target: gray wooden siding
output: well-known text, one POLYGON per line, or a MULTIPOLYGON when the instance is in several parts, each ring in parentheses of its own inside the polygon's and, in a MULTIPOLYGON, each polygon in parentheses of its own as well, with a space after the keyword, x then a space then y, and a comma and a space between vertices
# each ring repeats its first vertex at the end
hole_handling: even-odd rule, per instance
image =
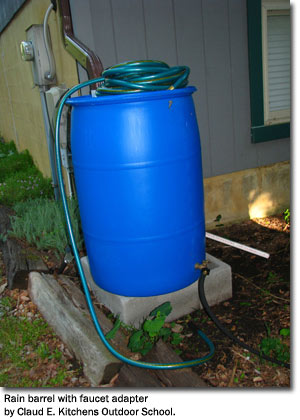
POLYGON ((2 32, 12 19, 21 7, 27 0, 0 0, 0 33, 2 32))
MULTIPOLYGON (((191 68, 190 85, 195 85, 198 90, 194 95, 202 146, 204 176, 208 177, 269 164, 289 159, 289 139, 271 141, 266 143, 252 144, 250 137, 250 107, 249 86, 246 0, 70 0, 75 35, 99 55, 105 68, 123 61, 142 59, 156 59, 166 61, 169 65, 184 64, 191 68)), ((85 80, 87 75, 81 68, 80 79, 85 80)))

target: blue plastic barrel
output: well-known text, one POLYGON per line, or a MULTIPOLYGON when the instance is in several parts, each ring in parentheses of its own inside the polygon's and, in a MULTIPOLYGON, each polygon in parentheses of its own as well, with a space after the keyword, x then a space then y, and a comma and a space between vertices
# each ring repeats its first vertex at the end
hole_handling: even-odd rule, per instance
POLYGON ((71 128, 71 145, 76 187, 84 236, 91 272, 96 284, 106 291, 123 296, 151 296, 164 294, 184 288, 196 281, 199 273, 194 267, 195 263, 202 262, 205 257, 205 235, 203 185, 200 140, 192 94, 196 89, 191 87, 180 89, 96 97, 84 96, 67 100, 72 107, 71 128))

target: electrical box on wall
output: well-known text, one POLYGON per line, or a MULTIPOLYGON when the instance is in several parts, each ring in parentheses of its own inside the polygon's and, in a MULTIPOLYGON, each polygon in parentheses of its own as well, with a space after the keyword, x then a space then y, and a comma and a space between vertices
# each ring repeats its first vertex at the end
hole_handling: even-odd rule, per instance
MULTIPOLYGON (((43 31, 43 25, 36 24, 31 26, 26 30, 27 36, 27 41, 23 41, 21 44, 21 50, 22 58, 26 61, 31 61, 32 65, 33 77, 35 85, 42 86, 47 86, 56 84, 56 79, 51 80, 47 79, 46 75, 49 70, 49 60, 46 48, 45 47, 43 31)), ((50 34, 48 30, 48 35, 50 39, 50 34)))

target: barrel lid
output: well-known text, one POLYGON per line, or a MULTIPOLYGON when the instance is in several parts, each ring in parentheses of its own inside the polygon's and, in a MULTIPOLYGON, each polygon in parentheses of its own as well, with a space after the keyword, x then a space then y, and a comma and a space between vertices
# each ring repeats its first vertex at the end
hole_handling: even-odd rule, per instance
POLYGON ((166 90, 145 92, 141 92, 126 94, 117 94, 94 97, 91 95, 86 95, 77 97, 69 98, 66 103, 73 106, 88 106, 107 105, 111 103, 121 103, 136 102, 148 100, 168 99, 169 100, 173 98, 179 97, 188 96, 194 93, 197 89, 193 86, 189 86, 181 89, 166 90))

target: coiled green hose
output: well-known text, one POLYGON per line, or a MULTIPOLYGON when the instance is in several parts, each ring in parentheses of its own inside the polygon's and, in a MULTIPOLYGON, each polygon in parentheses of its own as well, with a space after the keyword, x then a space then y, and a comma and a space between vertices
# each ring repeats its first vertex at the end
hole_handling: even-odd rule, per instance
POLYGON ((106 339, 97 318, 88 288, 86 279, 81 262, 74 235, 63 181, 60 151, 60 126, 62 111, 67 100, 72 94, 85 87, 94 84, 99 84, 96 94, 100 95, 129 93, 133 93, 143 91, 169 89, 180 88, 186 86, 188 81, 189 68, 184 66, 171 68, 166 64, 158 61, 137 61, 120 64, 104 71, 102 77, 79 84, 70 89, 63 97, 59 105, 56 122, 55 141, 55 150, 59 185, 70 242, 78 269, 89 310, 96 330, 103 343, 110 352, 117 358, 123 362, 137 367, 153 369, 177 369, 195 366, 202 364, 211 359, 215 351, 213 343, 209 339, 202 331, 198 330, 199 336, 205 341, 209 348, 209 353, 204 357, 180 363, 172 364, 147 363, 145 362, 132 360, 122 355, 115 350, 106 339))
POLYGON ((187 66, 178 66, 170 68, 166 63, 160 61, 148 60, 141 61, 135 61, 123 63, 113 66, 106 70, 102 74, 103 79, 100 83, 100 87, 96 91, 96 96, 126 93, 134 93, 144 91, 153 91, 180 88, 185 87, 188 83, 188 78, 190 71, 187 66))

